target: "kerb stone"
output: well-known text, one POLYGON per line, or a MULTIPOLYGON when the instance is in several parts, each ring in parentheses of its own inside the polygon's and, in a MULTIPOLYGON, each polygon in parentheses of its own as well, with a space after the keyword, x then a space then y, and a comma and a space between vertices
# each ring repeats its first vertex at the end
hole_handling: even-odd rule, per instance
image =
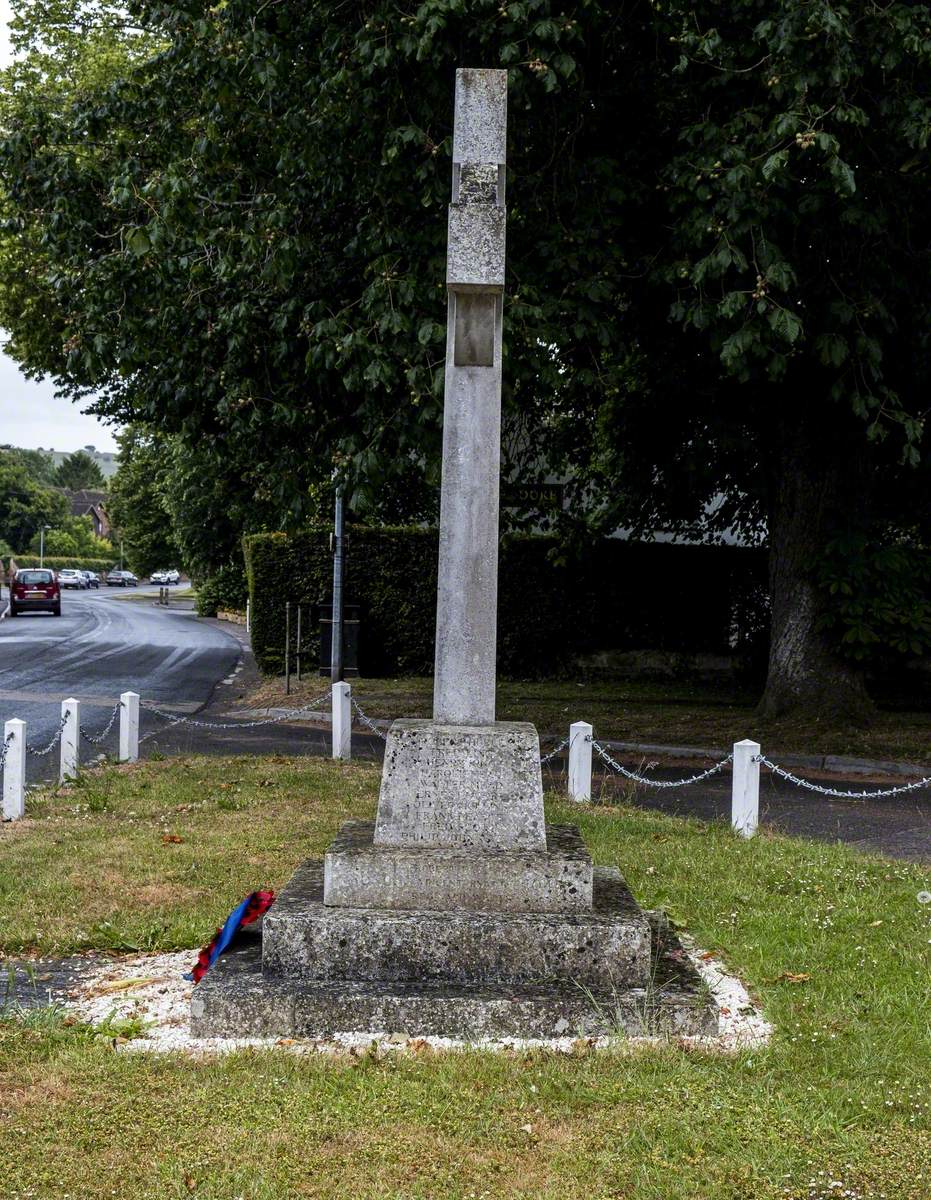
POLYGON ((448 725, 426 720, 395 720, 388 733, 374 839, 376 846, 441 847, 477 847, 485 849, 546 851, 539 741, 532 724, 503 722, 480 726, 448 725))

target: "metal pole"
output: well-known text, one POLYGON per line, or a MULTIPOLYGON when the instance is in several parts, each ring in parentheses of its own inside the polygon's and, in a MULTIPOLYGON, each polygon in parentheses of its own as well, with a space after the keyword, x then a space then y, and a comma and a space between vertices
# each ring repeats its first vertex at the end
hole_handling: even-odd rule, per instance
POLYGON ((120 570, 123 570, 124 564, 124 557, 123 540, 121 537, 120 544, 120 570))
POLYGON ((302 648, 301 643, 301 606, 298 602, 297 609, 296 646, 296 669, 297 681, 301 683, 301 652, 302 648))
POLYGON ((40 567, 44 566, 44 540, 45 526, 40 526, 40 567))
POLYGON ((285 671, 286 695, 290 695, 290 609, 291 607, 290 602, 286 602, 286 626, 285 649, 285 671))
POLYGON ((331 636, 331 683, 335 684, 343 679, 343 595, 344 549, 343 495, 341 486, 337 486, 335 498, 333 580, 331 636))

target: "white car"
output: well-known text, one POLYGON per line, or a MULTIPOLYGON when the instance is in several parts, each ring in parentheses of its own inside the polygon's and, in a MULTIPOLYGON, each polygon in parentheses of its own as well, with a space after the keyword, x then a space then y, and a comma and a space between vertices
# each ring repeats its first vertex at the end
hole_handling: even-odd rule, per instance
POLYGON ((150 578, 150 583, 153 584, 161 584, 160 585, 168 583, 168 572, 164 570, 158 570, 151 573, 150 578))
POLYGON ((74 588, 80 590, 85 590, 88 585, 86 580, 82 572, 76 569, 65 568, 58 571, 58 582, 61 589, 68 588, 74 588))
POLYGON ((180 580, 180 573, 174 569, 165 572, 166 578, 166 582, 169 584, 178 584, 180 580))

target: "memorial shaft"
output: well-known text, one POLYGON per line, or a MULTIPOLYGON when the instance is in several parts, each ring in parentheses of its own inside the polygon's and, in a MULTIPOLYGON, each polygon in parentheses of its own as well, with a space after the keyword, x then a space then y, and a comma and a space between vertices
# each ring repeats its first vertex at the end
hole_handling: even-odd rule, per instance
POLYGON ((456 75, 452 202, 449 208, 447 277, 448 313, 435 669, 434 720, 445 724, 486 725, 495 721, 498 531, 501 414, 502 318, 506 229, 505 192, 507 72, 498 70, 458 70, 456 75))

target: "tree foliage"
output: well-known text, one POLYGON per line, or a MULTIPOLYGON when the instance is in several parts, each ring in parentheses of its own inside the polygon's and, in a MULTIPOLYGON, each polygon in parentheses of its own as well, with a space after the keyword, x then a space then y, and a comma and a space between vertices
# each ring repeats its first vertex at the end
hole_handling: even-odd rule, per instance
MULTIPOLYGON (((185 478, 227 486, 225 511, 288 526, 309 514, 334 465, 353 480, 358 511, 388 505, 394 520, 428 513, 437 475, 444 348, 444 265, 454 67, 477 64, 508 67, 511 114, 505 396, 510 453, 528 470, 573 469, 576 490, 568 527, 768 532, 774 550, 810 531, 804 580, 773 577, 774 599, 801 585, 829 594, 813 563, 857 528, 868 541, 890 522, 926 538, 927 494, 911 482, 929 468, 923 417, 929 380, 928 134, 931 127, 931 13, 927 4, 814 0, 576 1, 427 0, 406 10, 384 0, 220 4, 178 1, 128 5, 142 33, 104 25, 123 56, 104 81, 64 32, 66 71, 41 60, 45 18, 22 25, 36 87, 5 87, 0 312, 16 357, 34 373, 51 372, 71 394, 100 390, 99 413, 160 432, 200 463, 185 478), (787 513, 779 483, 794 471, 805 484, 795 496, 809 516, 787 513), (891 495, 922 497, 906 522, 891 495)), ((193 546, 205 526, 190 522, 193 546)))
POLYGON ((0 538, 15 551, 25 550, 42 525, 58 526, 70 520, 70 507, 63 495, 36 481, 16 452, 0 451, 0 538))
POLYGON ((102 489, 105 484, 104 477, 99 466, 91 456, 82 449, 64 458, 55 472, 54 481, 57 485, 70 491, 76 491, 84 489, 102 489))

